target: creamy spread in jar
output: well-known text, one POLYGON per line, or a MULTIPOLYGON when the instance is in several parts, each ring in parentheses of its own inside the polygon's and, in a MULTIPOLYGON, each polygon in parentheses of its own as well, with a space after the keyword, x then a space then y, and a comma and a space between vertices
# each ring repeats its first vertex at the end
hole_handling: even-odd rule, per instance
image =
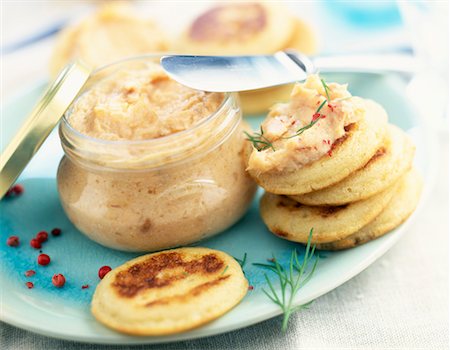
POLYGON ((326 84, 316 75, 310 75, 304 83, 297 83, 292 90, 291 99, 288 103, 280 103, 273 106, 261 127, 262 135, 257 138, 264 143, 258 143, 259 149, 253 149, 248 162, 248 169, 261 172, 297 169, 311 163, 330 152, 333 143, 345 135, 345 127, 359 121, 365 115, 365 105, 361 98, 352 96, 347 90, 347 86, 334 83, 326 84))
POLYGON ((224 95, 220 93, 211 93, 190 89, 169 78, 160 65, 153 63, 148 63, 147 67, 133 70, 120 70, 96 84, 77 101, 73 108, 69 118, 70 125, 79 132, 95 138, 107 140, 142 140, 158 138, 188 129, 198 122, 216 111, 224 99, 224 95))
POLYGON ((247 127, 242 123, 240 109, 235 94, 208 93, 187 88, 172 80, 150 59, 141 58, 116 64, 97 73, 98 81, 91 82, 86 90, 74 103, 61 123, 60 134, 66 156, 62 159, 58 172, 58 188, 64 209, 76 227, 92 239, 108 247, 133 251, 149 251, 189 244, 224 230, 237 221, 246 212, 257 187, 245 172, 244 147, 248 146, 243 132, 247 127))

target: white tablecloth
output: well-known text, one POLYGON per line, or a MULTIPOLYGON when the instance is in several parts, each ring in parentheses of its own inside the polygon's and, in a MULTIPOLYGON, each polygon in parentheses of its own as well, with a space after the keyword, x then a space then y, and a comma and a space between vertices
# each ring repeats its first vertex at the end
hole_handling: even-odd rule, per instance
MULTIPOLYGON (((148 349, 350 349, 449 349, 448 235, 449 231, 448 144, 448 133, 440 133, 441 156, 438 180, 426 204, 409 232, 386 254, 366 270, 342 286, 316 300, 310 308, 294 315, 287 334, 280 333, 280 319, 276 318, 238 331, 198 340, 162 345, 141 347, 148 349)), ((2 97, 14 95, 14 91, 41 76, 44 71, 51 42, 40 42, 39 55, 34 46, 3 58, 2 97)), ((99 349, 107 347, 56 340, 25 331, 0 322, 0 349, 99 349)), ((4 11, 2 18, 4 33, 11 36, 32 20, 24 21, 17 20, 17 6, 4 11)), ((126 349, 129 347, 109 346, 108 349, 126 349)))

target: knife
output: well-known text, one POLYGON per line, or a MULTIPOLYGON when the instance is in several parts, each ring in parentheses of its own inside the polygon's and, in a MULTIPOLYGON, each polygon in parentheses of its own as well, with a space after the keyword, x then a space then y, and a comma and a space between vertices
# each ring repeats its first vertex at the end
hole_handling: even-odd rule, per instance
POLYGON ((415 60, 411 55, 401 54, 390 54, 343 56, 326 56, 311 58, 298 52, 291 51, 280 51, 272 55, 236 56, 209 56, 187 55, 169 55, 161 57, 161 65, 171 78, 188 87, 200 90, 214 92, 225 92, 255 90, 305 80, 308 75, 319 72, 338 72, 381 73, 393 72, 411 76, 415 70, 415 60))

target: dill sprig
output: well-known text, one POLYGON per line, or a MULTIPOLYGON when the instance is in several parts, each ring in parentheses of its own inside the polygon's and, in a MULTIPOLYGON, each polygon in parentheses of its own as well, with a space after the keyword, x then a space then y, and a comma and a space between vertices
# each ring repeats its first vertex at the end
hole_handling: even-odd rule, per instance
POLYGON ((315 112, 312 119, 310 123, 302 127, 295 132, 295 134, 285 138, 288 139, 298 136, 300 136, 302 133, 311 128, 320 120, 320 115, 319 115, 321 110, 324 106, 324 105, 328 103, 328 101, 326 98, 319 106, 315 112))
POLYGON ((220 275, 220 276, 224 275, 227 270, 228 270, 229 266, 227 264, 226 266, 220 275))
POLYGON ((247 133, 249 132, 244 131, 248 141, 252 142, 254 148, 258 150, 258 151, 262 151, 270 148, 274 151, 276 150, 275 149, 272 143, 264 136, 264 132, 262 126, 260 128, 260 133, 256 132, 252 134, 247 133))
POLYGON ((234 258, 240 265, 242 269, 243 269, 246 263, 247 257, 247 253, 244 253, 244 255, 242 259, 241 259, 234 257, 234 258))
POLYGON ((325 82, 323 78, 320 79, 320 80, 325 91, 326 95, 328 101, 330 101, 329 93, 330 89, 326 82, 325 82))
POLYGON ((269 290, 262 289, 269 299, 279 306, 283 312, 282 331, 286 332, 289 319, 292 313, 301 309, 305 308, 311 304, 309 303, 297 306, 293 305, 295 297, 301 287, 305 285, 311 278, 316 268, 319 259, 315 252, 315 245, 311 246, 311 242, 313 230, 312 228, 309 234, 304 257, 301 264, 295 248, 292 252, 288 269, 283 268, 274 257, 270 260, 270 264, 253 263, 255 265, 270 270, 278 276, 278 281, 281 289, 278 293, 266 273, 264 274, 269 290), (312 267, 307 271, 312 262, 312 267), (313 263, 312 261, 313 257, 315 258, 313 263))

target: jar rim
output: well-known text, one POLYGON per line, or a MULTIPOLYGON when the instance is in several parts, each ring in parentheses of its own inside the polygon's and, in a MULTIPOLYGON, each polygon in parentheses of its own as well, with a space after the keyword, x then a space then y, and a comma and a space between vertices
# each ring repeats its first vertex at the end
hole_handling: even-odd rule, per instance
MULTIPOLYGON (((160 143, 173 140, 176 137, 182 136, 196 131, 223 112, 232 96, 232 92, 224 92, 224 97, 220 104, 216 110, 188 128, 174 133, 155 138, 139 140, 109 140, 93 137, 76 130, 70 123, 67 116, 70 115, 71 108, 68 109, 61 119, 68 131, 77 137, 84 140, 104 145, 117 145, 115 146, 124 145, 147 145, 160 143)), ((91 73, 91 77, 103 71, 116 65, 119 65, 127 62, 159 58, 163 56, 162 54, 144 54, 146 55, 133 56, 125 58, 97 68, 91 73)), ((80 94, 72 103, 72 107, 84 94, 80 94)))

